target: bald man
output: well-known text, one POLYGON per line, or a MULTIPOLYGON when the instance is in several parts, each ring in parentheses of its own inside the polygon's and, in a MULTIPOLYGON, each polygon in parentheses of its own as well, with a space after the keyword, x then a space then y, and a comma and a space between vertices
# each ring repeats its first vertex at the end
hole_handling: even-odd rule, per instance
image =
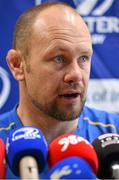
MULTIPOLYGON (((85 106, 86 97, 89 79, 92 53, 92 46, 90 33, 84 21, 78 13, 71 7, 63 3, 46 3, 41 5, 34 7, 23 14, 19 19, 16 25, 13 49, 10 49, 6 57, 8 65, 14 77, 19 83, 19 89, 20 95, 18 104, 9 112, 7 114, 1 115, 0 120, 1 120, 0 125, 1 129, 0 134, 5 143, 10 130, 17 127, 28 126, 34 126, 42 130, 48 144, 55 138, 64 133, 72 133, 77 134, 92 142, 95 138, 101 134, 110 132, 115 133, 119 133, 118 125, 118 115, 108 113, 89 108, 85 106)), ((40 178, 47 178, 47 166, 44 171, 40 174, 40 178)), ((15 178, 8 166, 7 178, 15 178)))

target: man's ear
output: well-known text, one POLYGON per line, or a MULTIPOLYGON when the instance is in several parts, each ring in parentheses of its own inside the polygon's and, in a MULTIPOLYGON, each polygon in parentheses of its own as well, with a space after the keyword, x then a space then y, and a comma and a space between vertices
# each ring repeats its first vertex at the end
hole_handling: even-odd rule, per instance
POLYGON ((7 62, 10 69, 13 75, 16 80, 21 81, 24 79, 24 75, 23 64, 22 56, 21 56, 20 52, 17 51, 13 49, 10 49, 8 52, 7 56, 6 57, 7 62))

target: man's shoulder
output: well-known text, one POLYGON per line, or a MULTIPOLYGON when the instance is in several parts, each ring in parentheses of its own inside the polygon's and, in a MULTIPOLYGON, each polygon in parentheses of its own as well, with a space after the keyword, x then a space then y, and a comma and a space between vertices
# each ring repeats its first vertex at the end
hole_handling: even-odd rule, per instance
POLYGON ((119 134, 119 115, 115 113, 111 113, 106 111, 100 110, 93 108, 92 108, 85 106, 80 116, 78 123, 78 127, 76 133, 88 140, 90 141, 88 142, 92 142, 94 139, 102 134, 110 133, 114 133, 119 134))
POLYGON ((14 115, 14 111, 12 110, 10 111, 0 115, 0 129, 2 127, 6 127, 4 126, 9 125, 13 122, 15 121, 12 121, 14 115))
POLYGON ((115 113, 113 113, 106 111, 100 110, 93 108, 88 107, 84 107, 84 109, 83 110, 80 118, 82 119, 83 124, 86 123, 86 126, 90 126, 90 128, 97 128, 102 131, 104 131, 106 134, 106 130, 108 132, 119 133, 119 114, 115 113))
POLYGON ((86 106, 85 106, 82 112, 82 116, 85 117, 90 117, 94 119, 95 119, 95 118, 100 120, 103 121, 108 121, 106 120, 110 121, 114 120, 118 120, 119 123, 119 114, 111 112, 110 112, 103 110, 98 109, 86 106))
POLYGON ((5 141, 7 136, 9 132, 9 131, 13 126, 14 128, 15 123, 14 118, 14 110, 12 110, 10 111, 0 115, 0 138, 4 139, 5 141))

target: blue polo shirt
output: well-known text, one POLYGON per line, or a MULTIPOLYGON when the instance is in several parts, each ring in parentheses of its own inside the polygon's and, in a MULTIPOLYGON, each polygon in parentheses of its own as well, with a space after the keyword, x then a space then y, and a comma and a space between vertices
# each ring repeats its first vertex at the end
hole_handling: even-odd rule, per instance
MULTIPOLYGON (((93 140, 102 134, 109 133, 115 133, 119 134, 119 115, 117 114, 110 113, 91 108, 85 106, 79 118, 77 130, 76 129, 75 134, 85 138, 86 139, 87 139, 91 144, 93 140)), ((11 111, 6 113, 2 115, 0 115, 0 138, 2 138, 6 144, 6 140, 9 135, 10 130, 15 128, 19 128, 23 126, 21 121, 18 116, 16 110, 16 105, 11 111)), ((6 179, 19 179, 20 177, 15 176, 11 171, 8 165, 7 170, 6 179)), ((47 179, 47 173, 48 169, 46 164, 46 168, 44 170, 39 176, 40 179, 47 179)))

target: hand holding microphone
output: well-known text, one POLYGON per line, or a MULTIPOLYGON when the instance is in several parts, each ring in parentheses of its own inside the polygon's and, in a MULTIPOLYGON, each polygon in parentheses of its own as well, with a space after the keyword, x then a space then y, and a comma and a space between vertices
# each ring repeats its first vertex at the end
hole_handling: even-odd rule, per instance
POLYGON ((73 134, 65 134, 60 136, 50 143, 52 144, 49 145, 48 162, 50 168, 51 168, 50 172, 50 176, 51 180, 53 177, 59 176, 59 179, 63 179, 63 178, 67 179, 71 179, 72 177, 76 179, 82 179, 86 177, 88 179, 96 179, 96 176, 93 174, 96 174, 98 169, 98 162, 96 153, 93 147, 88 141, 81 137, 77 136, 73 134))
POLYGON ((39 179, 39 174, 44 168, 46 163, 47 157, 47 144, 45 139, 42 133, 39 129, 28 126, 27 128, 27 126, 17 129, 11 131, 7 142, 7 156, 9 165, 15 175, 19 176, 19 174, 22 179, 39 179))

